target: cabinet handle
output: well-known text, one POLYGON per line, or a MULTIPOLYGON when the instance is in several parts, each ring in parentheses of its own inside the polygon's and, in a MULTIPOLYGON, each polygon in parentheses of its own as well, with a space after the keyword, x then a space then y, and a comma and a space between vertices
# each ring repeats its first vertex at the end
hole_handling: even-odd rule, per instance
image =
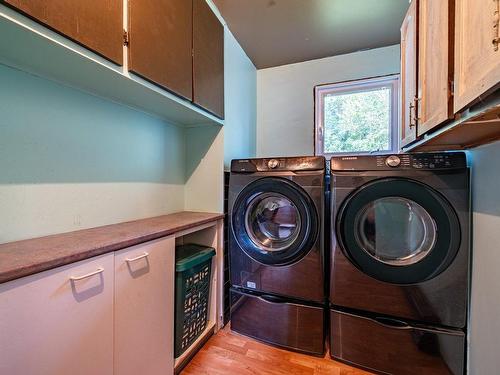
POLYGON ((97 270, 81 276, 74 276, 70 277, 70 280, 73 281, 77 281, 88 278, 95 275, 102 273, 105 270, 101 267, 97 269, 97 270))
POLYGON ((412 119, 413 119, 412 115, 412 111, 414 107, 414 105, 415 104, 411 103, 409 105, 409 128, 412 129, 415 125, 414 123, 413 125, 412 119))
POLYGON ((417 125, 418 117, 416 116, 417 106, 416 102, 421 99, 414 97, 414 98, 411 103, 410 101, 409 108, 409 125, 410 129, 411 129, 417 125), (412 111, 414 115, 412 117, 412 111))
POLYGON ((414 98, 415 104, 414 111, 414 115, 415 125, 417 125, 421 119, 418 114, 418 110, 420 109, 421 103, 422 98, 417 96, 414 98))
POLYGON ((127 258, 124 260, 128 263, 132 262, 145 258, 149 256, 149 253, 145 252, 143 254, 133 258, 127 258))
POLYGON ((495 7, 493 17, 493 36, 492 43, 494 51, 498 51, 499 50, 500 38, 499 28, 500 28, 499 22, 500 22, 499 16, 500 8, 500 0, 494 0, 496 4, 495 7))

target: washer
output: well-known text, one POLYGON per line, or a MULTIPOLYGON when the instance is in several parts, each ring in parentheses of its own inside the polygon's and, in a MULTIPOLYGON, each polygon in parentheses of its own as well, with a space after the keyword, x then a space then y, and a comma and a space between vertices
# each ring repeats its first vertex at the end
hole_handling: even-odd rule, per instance
POLYGON ((469 258, 470 202, 469 172, 464 153, 433 153, 331 158, 332 223, 331 221, 332 258, 330 277, 331 327, 332 357, 378 371, 403 374, 422 368, 422 373, 463 373, 465 330, 467 319, 469 284, 469 258), (380 360, 390 352, 394 354, 394 361, 380 360), (358 350, 363 346, 370 349, 364 352, 358 350))
POLYGON ((250 159, 232 160, 228 200, 230 271, 232 287, 232 311, 231 318, 233 330, 282 347, 320 355, 324 353, 324 308, 326 300, 325 281, 324 217, 325 201, 325 159, 321 157, 298 157, 294 158, 250 159))

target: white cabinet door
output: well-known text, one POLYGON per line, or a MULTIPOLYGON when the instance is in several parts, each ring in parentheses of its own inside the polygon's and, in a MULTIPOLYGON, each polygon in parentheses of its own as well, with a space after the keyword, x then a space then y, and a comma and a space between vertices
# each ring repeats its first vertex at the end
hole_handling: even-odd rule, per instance
POLYGON ((153 241, 122 250, 115 253, 115 352, 114 357, 115 375, 152 375, 161 374, 166 375, 173 374, 174 364, 174 286, 175 240, 173 236, 153 241))
POLYGON ((0 374, 19 375, 113 375, 113 291, 114 287, 113 268, 114 254, 107 254, 9 282, 0 285, 0 374))

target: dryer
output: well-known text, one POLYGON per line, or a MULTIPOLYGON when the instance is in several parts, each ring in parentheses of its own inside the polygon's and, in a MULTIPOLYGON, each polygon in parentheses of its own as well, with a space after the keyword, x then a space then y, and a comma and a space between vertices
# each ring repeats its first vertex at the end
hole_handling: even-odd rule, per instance
POLYGON ((331 318, 331 354, 335 358, 379 371, 399 374, 412 373, 417 366, 422 372, 435 374, 462 373, 465 355, 465 329, 467 321, 469 286, 470 227, 469 174, 464 153, 430 153, 383 156, 366 156, 331 158, 331 185, 332 203, 330 288, 331 318), (389 353, 394 356, 393 360, 380 360, 389 353))
POLYGON ((232 160, 228 199, 230 274, 232 287, 231 292, 231 326, 233 330, 285 348, 321 355, 324 351, 324 321, 326 296, 325 287, 324 211, 325 207, 325 159, 321 157, 296 157, 288 158, 232 160))

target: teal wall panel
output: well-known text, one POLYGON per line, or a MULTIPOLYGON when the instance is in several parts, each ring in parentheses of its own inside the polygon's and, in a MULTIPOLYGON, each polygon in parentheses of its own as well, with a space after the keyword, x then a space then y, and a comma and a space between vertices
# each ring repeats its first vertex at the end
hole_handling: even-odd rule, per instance
POLYGON ((106 182, 125 182, 129 181, 184 184, 184 129, 170 125, 159 119, 129 108, 0 64, 0 183, 106 182))

